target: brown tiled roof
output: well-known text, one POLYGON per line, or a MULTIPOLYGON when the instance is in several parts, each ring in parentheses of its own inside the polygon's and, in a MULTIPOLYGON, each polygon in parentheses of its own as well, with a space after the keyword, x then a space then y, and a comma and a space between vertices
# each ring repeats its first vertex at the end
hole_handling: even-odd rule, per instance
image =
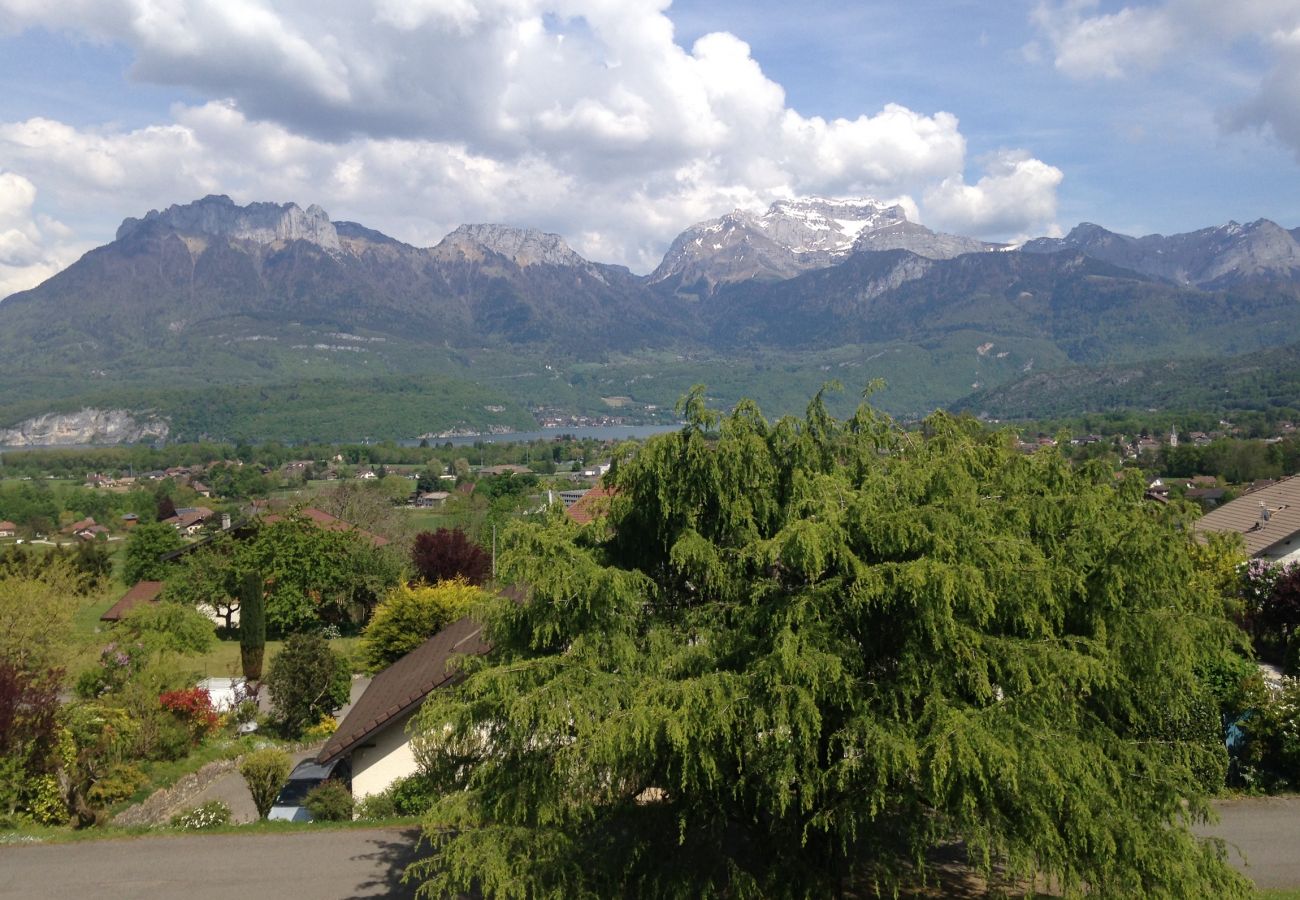
MULTIPOLYGON (((1292 541, 1300 530, 1300 477, 1292 476, 1255 490, 1208 513, 1197 521, 1196 530, 1204 532, 1234 532, 1242 535, 1247 553, 1251 556, 1258 556, 1274 545, 1292 541)), ((1295 549, 1300 549, 1300 540, 1296 540, 1295 549)))
POLYGON ((4 521, 0 521, 0 531, 16 531, 17 527, 15 523, 6 520, 4 521))
POLYGON ((370 684, 317 757, 318 762, 324 764, 349 752, 393 720, 414 709, 432 690, 461 681, 463 677, 457 668, 448 666, 453 657, 461 655, 482 655, 491 649, 482 636, 482 625, 469 618, 463 618, 445 628, 378 674, 370 684))
POLYGON ((164 586, 164 582, 158 581, 140 581, 126 592, 121 598, 100 617, 101 621, 117 622, 128 612, 140 604, 156 602, 164 586))
MULTIPOLYGON (((304 508, 297 511, 299 515, 313 522, 322 528, 334 531, 351 531, 366 539, 375 547, 379 547, 389 544, 389 539, 369 532, 359 528, 352 524, 316 508, 304 508)), ((285 516, 278 514, 270 514, 263 517, 264 522, 271 523, 282 520, 285 516)))
POLYGON ((564 511, 572 520, 580 524, 586 524, 597 518, 608 514, 610 499, 616 494, 616 489, 597 485, 590 490, 564 511))

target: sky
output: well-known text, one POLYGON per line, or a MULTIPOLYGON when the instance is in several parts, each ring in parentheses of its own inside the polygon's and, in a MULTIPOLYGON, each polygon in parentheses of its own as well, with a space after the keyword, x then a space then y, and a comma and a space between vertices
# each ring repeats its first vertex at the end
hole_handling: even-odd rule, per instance
POLYGON ((121 219, 220 192, 237 201, 318 203, 336 220, 353 220, 419 246, 433 245, 461 222, 497 222, 558 232, 583 256, 648 272, 685 227, 739 208, 760 211, 777 199, 812 195, 895 200, 930 228, 997 241, 1060 234, 1085 220, 1128 234, 1169 233, 1265 217, 1291 228, 1300 225, 1300 0, 908 0, 803 0, 252 0, 0 0, 0 297, 33 286, 112 238, 121 219))

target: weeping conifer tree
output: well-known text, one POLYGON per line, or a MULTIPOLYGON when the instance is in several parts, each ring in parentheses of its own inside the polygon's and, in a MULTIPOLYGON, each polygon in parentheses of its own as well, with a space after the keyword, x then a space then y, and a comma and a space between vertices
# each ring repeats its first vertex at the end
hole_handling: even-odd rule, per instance
POLYGON ((264 591, 260 573, 249 572, 244 574, 240 583, 240 643, 242 670, 245 678, 251 682, 259 681, 262 675, 266 635, 264 591))
POLYGON ((724 418, 706 409, 698 388, 682 402, 689 424, 621 459, 609 517, 581 527, 561 517, 512 526, 499 562, 507 580, 528 587, 526 603, 502 601, 481 612, 495 652, 463 663, 469 676, 456 690, 435 692, 420 713, 417 755, 442 794, 425 819, 434 854, 414 869, 431 897, 476 891, 490 897, 765 897, 884 896, 928 877, 936 848, 959 847, 971 867, 996 886, 1045 877, 1059 891, 1100 896, 1249 896, 1218 843, 1196 839, 1186 826, 1208 815, 1207 785, 1221 779, 1225 761, 1213 709, 1196 671, 1233 641, 1221 598, 1181 508, 1144 501, 1141 481, 1094 463, 1075 468, 1053 448, 1022 456, 1010 437, 940 413, 906 433, 864 404, 848 422, 831 418, 818 394, 804 418, 768 422, 747 402, 724 418))

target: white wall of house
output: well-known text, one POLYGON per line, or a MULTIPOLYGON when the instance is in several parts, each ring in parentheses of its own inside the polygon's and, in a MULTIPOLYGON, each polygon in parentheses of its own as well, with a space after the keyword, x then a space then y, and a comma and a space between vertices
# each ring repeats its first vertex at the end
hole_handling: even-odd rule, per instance
POLYGON ((1300 561, 1300 536, 1296 536, 1284 542, 1280 542, 1267 548, 1258 554, 1259 558, 1278 563, 1287 563, 1300 561))
POLYGON ((358 800, 371 795, 380 793, 390 786, 395 780, 415 774, 418 768, 405 727, 411 716, 409 714, 391 722, 352 752, 352 775, 353 797, 358 800))

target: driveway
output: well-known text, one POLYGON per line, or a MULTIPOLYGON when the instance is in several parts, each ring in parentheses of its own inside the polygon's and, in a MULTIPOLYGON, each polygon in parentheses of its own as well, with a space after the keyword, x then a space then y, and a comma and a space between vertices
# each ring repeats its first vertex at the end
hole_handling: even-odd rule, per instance
POLYGON ((1229 860, 1261 888, 1283 888, 1300 889, 1300 796, 1287 796, 1219 801, 1215 805, 1221 820, 1214 826, 1201 826, 1195 830, 1201 834, 1222 837, 1229 845, 1229 860))
POLYGON ((56 845, 0 847, 0 899, 63 898, 82 900, 225 900, 229 898, 296 897, 321 898, 414 898, 414 888, 400 884, 401 873, 416 856, 417 829, 390 828, 338 830, 252 835, 222 834, 93 841, 56 845))

